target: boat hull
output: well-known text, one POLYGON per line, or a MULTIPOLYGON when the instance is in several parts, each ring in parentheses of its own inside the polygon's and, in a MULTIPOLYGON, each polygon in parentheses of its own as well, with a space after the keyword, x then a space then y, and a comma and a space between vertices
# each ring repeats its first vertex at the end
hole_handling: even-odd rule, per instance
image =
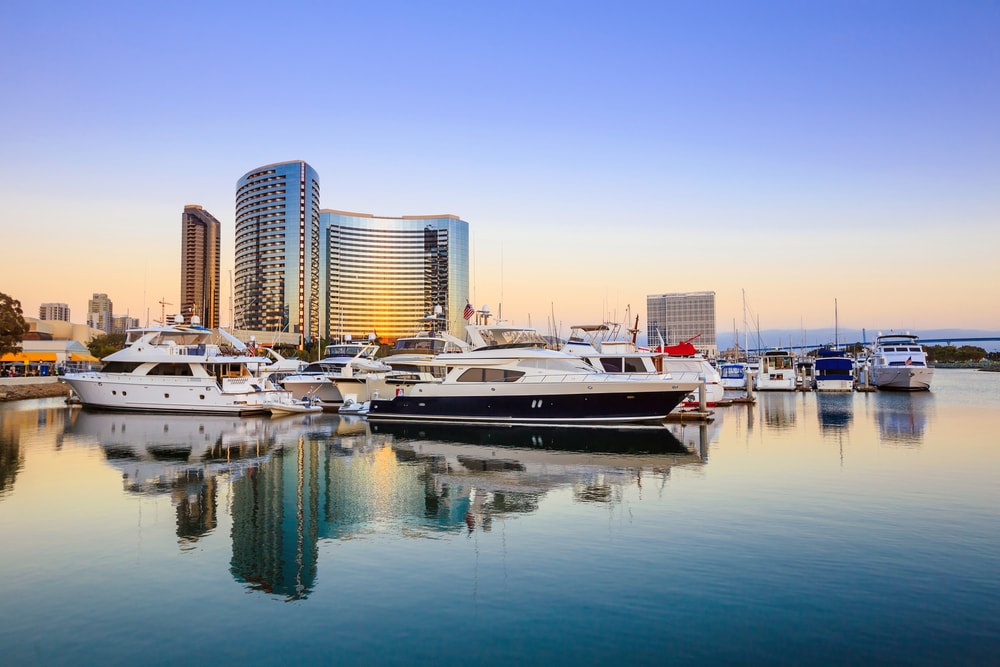
POLYGON ((851 392, 854 388, 854 383, 852 378, 843 379, 815 379, 815 390, 818 392, 851 392))
POLYGON ((769 373, 761 372, 756 379, 756 389, 759 391, 796 391, 796 374, 792 371, 786 372, 775 372, 769 373))
POLYGON ((871 376, 872 384, 880 389, 906 391, 929 391, 933 375, 933 369, 928 367, 903 366, 883 367, 874 366, 871 370, 871 376))
POLYGON ((369 420, 391 419, 412 421, 523 424, 612 424, 661 422, 692 390, 691 384, 684 383, 674 388, 639 391, 636 387, 612 392, 553 386, 545 388, 549 390, 526 393, 507 391, 461 395, 413 392, 396 396, 391 399, 371 399, 368 415, 369 420))
POLYGON ((287 392, 272 390, 225 392, 209 379, 190 377, 135 377, 126 375, 119 377, 101 373, 87 373, 65 375, 60 379, 70 386, 84 408, 117 411, 234 415, 266 414, 270 412, 270 404, 287 399, 287 392))

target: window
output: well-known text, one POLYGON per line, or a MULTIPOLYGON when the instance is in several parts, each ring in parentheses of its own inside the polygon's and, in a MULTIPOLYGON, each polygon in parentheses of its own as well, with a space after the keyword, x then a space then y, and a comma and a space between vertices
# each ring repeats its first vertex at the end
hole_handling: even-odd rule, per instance
POLYGON ((523 372, 503 369, 491 368, 470 368, 463 372, 456 381, 461 382, 514 382, 525 374, 523 372))

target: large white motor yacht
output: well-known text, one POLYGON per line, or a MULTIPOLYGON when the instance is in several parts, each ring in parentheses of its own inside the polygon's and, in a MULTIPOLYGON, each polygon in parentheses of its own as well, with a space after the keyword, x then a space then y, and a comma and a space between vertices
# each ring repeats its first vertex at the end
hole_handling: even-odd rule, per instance
POLYGON ((128 330, 124 348, 105 357, 101 370, 67 374, 60 379, 70 385, 83 407, 128 411, 242 415, 271 412, 271 405, 291 403, 292 399, 289 393, 279 389, 260 376, 261 367, 269 365, 269 360, 250 355, 242 342, 223 331, 218 332, 234 350, 225 351, 214 341, 215 331, 200 326, 196 316, 186 325, 182 315, 176 315, 173 325, 128 330))
POLYGON ((908 333, 899 334, 895 333, 884 334, 880 332, 876 339, 869 360, 869 371, 872 384, 880 389, 912 391, 929 391, 934 370, 927 365, 927 354, 918 341, 918 336, 908 333))
POLYGON ((690 393, 698 389, 695 383, 678 382, 667 376, 643 372, 614 374, 597 371, 579 356, 534 346, 485 346, 468 352, 439 355, 434 361, 445 368, 444 378, 417 382, 401 382, 390 396, 371 399, 368 420, 392 419, 396 420, 482 423, 592 425, 660 421, 690 393))

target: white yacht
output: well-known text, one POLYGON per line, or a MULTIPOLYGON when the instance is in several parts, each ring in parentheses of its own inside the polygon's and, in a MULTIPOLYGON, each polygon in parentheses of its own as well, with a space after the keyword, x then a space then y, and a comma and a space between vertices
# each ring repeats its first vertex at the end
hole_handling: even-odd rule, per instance
POLYGON ((759 370, 756 376, 756 390, 761 391, 796 391, 796 360, 794 354, 786 350, 770 350, 764 352, 759 359, 759 370))
POLYGON ((185 325, 182 315, 176 315, 173 325, 128 330, 124 348, 105 357, 101 370, 64 375, 59 379, 68 384, 84 407, 128 411, 243 415, 270 412, 271 405, 291 403, 291 396, 260 376, 261 367, 269 364, 268 360, 249 355, 244 344, 224 331, 218 331, 233 350, 224 350, 214 342, 215 332, 200 326, 197 317, 185 325))
POLYGON ((400 382, 390 396, 371 399, 367 418, 373 421, 382 419, 418 421, 521 424, 600 425, 622 423, 659 422, 690 393, 697 390, 697 384, 676 381, 666 376, 647 372, 614 374, 597 371, 580 357, 563 352, 535 347, 526 343, 482 347, 468 352, 441 354, 433 362, 444 368, 444 378, 414 382, 400 382))
POLYGON ((343 342, 325 346, 323 359, 309 363, 297 374, 286 376, 282 381, 282 385, 296 400, 309 402, 327 408, 337 408, 348 399, 361 404, 369 398, 367 382, 370 376, 388 373, 392 367, 375 358, 379 347, 372 334, 366 343, 355 343, 348 334, 343 342))
POLYGON ((869 360, 870 383, 880 389, 912 391, 929 391, 934 370, 927 365, 927 354, 918 341, 918 337, 908 332, 903 334, 892 333, 884 334, 880 332, 875 341, 869 360))
MULTIPOLYGON (((723 399, 724 391, 718 371, 691 346, 683 349, 660 347, 654 352, 639 349, 634 341, 617 339, 616 333, 618 325, 612 324, 578 325, 571 327, 571 335, 562 350, 582 357, 598 370, 611 373, 640 372, 667 375, 677 381, 698 384, 704 381, 706 392, 706 406, 713 407, 723 399)), ((699 405, 699 397, 697 390, 681 402, 686 405, 699 405)))

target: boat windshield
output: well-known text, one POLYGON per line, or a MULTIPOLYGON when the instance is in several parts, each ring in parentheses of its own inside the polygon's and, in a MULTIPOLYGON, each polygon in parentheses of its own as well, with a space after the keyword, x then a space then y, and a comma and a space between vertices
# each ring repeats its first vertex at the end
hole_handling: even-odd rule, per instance
POLYGON ((340 357, 342 356, 354 357, 360 354, 364 350, 363 346, 359 345, 338 344, 327 346, 324 350, 324 357, 340 357))

